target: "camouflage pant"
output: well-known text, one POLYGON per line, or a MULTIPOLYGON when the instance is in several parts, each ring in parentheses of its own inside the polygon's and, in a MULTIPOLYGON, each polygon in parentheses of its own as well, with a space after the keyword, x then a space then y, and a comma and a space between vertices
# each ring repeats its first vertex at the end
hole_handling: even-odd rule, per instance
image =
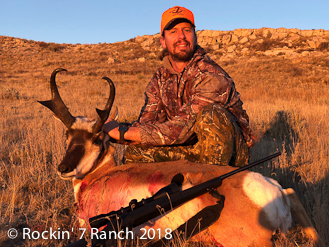
POLYGON ((203 108, 198 114, 194 128, 198 140, 195 145, 169 146, 154 146, 132 145, 128 146, 126 150, 125 163, 138 162, 158 162, 180 160, 184 159, 190 161, 202 163, 223 165, 242 166, 246 165, 249 160, 249 148, 245 142, 240 129, 233 117, 226 109, 217 104, 211 104, 203 108))

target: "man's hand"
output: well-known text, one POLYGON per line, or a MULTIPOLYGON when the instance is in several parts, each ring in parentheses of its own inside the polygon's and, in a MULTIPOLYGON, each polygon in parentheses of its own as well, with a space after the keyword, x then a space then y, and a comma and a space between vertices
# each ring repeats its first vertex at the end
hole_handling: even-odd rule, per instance
POLYGON ((103 126, 102 130, 107 134, 113 138, 110 134, 111 131, 119 127, 119 123, 111 118, 110 119, 109 117, 103 126))
MULTIPOLYGON (((119 123, 111 118, 109 118, 105 123, 103 126, 102 130, 112 138, 119 141, 120 140, 119 123)), ((125 134, 125 139, 132 142, 128 144, 137 144, 141 143, 141 141, 140 132, 138 127, 130 127, 126 133, 125 134)))

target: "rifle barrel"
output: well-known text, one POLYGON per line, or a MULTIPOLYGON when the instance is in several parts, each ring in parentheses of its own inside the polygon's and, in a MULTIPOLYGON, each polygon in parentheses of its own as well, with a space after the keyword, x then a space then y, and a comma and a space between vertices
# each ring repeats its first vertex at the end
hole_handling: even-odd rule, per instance
POLYGON ((262 159, 256 161, 252 163, 245 166, 239 168, 235 170, 221 176, 222 179, 229 177, 235 174, 248 169, 258 165, 262 163, 272 159, 276 157, 281 155, 281 152, 277 152, 269 156, 262 159))

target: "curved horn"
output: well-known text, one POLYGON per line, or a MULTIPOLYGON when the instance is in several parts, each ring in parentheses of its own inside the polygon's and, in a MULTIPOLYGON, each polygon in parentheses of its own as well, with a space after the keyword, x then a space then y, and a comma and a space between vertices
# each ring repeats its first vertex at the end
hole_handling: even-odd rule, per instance
POLYGON ((100 110, 96 108, 97 113, 99 116, 99 117, 96 123, 94 124, 93 129, 93 133, 97 133, 101 131, 102 129, 102 127, 107 119, 111 110, 114 101, 115 95, 115 88, 114 84, 110 78, 106 77, 101 78, 107 80, 108 83, 110 87, 110 92, 109 97, 104 110, 100 110))
POLYGON ((58 90, 55 79, 57 73, 63 71, 67 71, 66 69, 58 68, 53 71, 51 75, 50 82, 51 89, 52 99, 47 101, 37 101, 48 108, 53 112, 55 116, 61 120, 68 129, 71 127, 75 120, 75 119, 70 113, 68 109, 65 105, 61 98, 59 93, 58 90))

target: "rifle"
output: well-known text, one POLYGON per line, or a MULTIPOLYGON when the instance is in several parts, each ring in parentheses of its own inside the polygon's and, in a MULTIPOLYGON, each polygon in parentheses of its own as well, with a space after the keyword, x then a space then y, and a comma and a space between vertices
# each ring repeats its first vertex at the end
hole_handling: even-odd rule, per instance
MULTIPOLYGON (((169 185, 162 188, 153 196, 147 199, 143 199, 139 202, 135 199, 131 201, 127 207, 105 214, 103 214, 90 218, 89 221, 91 228, 99 228, 106 225, 106 227, 102 230, 105 232, 120 231, 117 229, 124 229, 126 228, 131 229, 180 206, 187 202, 208 192, 212 194, 216 188, 220 187, 222 183, 222 180, 240 172, 248 169, 281 155, 280 151, 269 156, 232 171, 223 175, 182 191, 181 188, 184 177, 182 174, 176 174, 169 185)), ((83 247, 87 246, 87 242, 85 239, 81 239, 65 247, 83 247)), ((92 240, 92 246, 101 246, 105 241, 98 238, 92 240)))

